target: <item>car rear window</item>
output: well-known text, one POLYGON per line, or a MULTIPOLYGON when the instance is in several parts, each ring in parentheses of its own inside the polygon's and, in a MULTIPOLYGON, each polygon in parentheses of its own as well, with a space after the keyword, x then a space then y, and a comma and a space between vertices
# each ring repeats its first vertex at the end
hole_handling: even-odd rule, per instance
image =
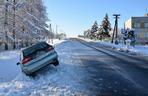
POLYGON ((36 51, 50 47, 50 45, 49 45, 45 42, 40 42, 34 45, 32 45, 32 46, 27 48, 22 51, 23 53, 23 57, 29 56, 36 52, 36 51))

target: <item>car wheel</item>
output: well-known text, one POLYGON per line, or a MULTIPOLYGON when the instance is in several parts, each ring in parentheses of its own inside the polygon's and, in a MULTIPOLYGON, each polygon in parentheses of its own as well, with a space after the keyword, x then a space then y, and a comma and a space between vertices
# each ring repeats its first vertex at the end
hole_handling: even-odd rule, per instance
POLYGON ((55 66, 59 65, 59 61, 57 60, 53 62, 54 67, 55 66))

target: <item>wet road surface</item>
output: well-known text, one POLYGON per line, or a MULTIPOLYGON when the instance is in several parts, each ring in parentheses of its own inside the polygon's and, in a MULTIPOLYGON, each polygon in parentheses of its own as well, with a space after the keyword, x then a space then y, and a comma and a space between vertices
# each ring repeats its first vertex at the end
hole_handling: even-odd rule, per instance
MULTIPOLYGON (((98 49, 96 49, 86 46, 86 48, 84 47, 77 49, 78 48, 73 48, 73 54, 75 54, 75 56, 73 56, 73 59, 80 59, 83 65, 78 67, 83 67, 83 69, 85 72, 85 76, 83 80, 85 81, 81 82, 81 85, 85 85, 86 89, 87 87, 86 91, 89 90, 91 95, 98 96, 148 96, 148 82, 147 84, 148 78, 148 62, 147 60, 142 58, 143 57, 129 55, 124 53, 113 51, 101 46, 94 44, 90 42, 89 43, 87 42, 81 41, 81 44, 94 46, 98 49)), ((79 42, 79 40, 78 40, 73 40, 71 41, 75 41, 70 43, 79 42)), ((84 74, 78 73, 75 74, 79 74, 84 75, 84 74)))

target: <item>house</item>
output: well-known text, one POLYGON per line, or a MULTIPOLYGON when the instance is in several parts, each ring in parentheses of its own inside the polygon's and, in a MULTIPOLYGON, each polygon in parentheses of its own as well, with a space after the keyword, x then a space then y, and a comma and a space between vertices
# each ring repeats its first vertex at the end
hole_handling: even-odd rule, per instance
POLYGON ((126 21, 124 25, 125 29, 134 29, 136 37, 137 42, 148 42, 148 14, 143 15, 145 16, 136 17, 132 17, 126 21))

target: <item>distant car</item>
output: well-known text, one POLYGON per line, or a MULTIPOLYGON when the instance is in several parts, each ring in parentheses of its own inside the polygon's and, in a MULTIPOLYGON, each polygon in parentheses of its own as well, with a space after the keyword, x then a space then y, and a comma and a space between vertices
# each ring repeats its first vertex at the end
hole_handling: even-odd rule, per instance
POLYGON ((31 46, 21 50, 21 55, 20 59, 21 61, 16 64, 19 65, 20 65, 23 72, 27 75, 33 75, 31 74, 38 70, 44 67, 49 64, 52 64, 56 66, 59 64, 58 60, 58 56, 56 51, 55 51, 53 47, 45 42, 40 42, 38 43, 37 43, 31 46))

